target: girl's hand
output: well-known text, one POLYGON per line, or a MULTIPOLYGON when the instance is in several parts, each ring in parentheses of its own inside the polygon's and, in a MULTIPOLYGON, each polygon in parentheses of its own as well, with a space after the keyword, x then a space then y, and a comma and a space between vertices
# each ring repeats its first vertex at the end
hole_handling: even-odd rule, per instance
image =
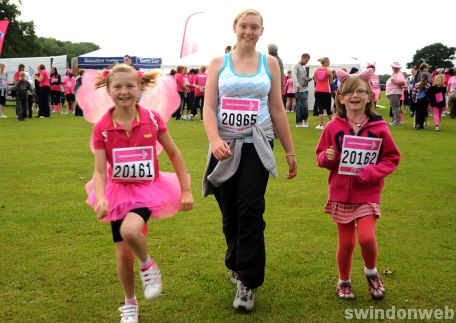
POLYGON ((181 193, 180 206, 180 210, 183 211, 188 211, 192 209, 194 204, 193 197, 191 191, 184 191, 181 193))
POLYGON ((95 208, 95 212, 98 219, 100 219, 104 217, 108 214, 108 202, 106 198, 104 197, 103 197, 98 200, 97 201, 95 208))
POLYGON ((295 156, 295 154, 285 154, 289 168, 287 176, 287 179, 291 179, 295 177, 297 174, 297 164, 295 156))
POLYGON ((329 147, 325 150, 325 157, 330 161, 334 160, 335 156, 335 149, 331 146, 329 147))
POLYGON ((212 153, 218 161, 219 160, 224 160, 230 158, 232 155, 231 150, 228 144, 219 137, 218 137, 211 142, 211 147, 212 153))

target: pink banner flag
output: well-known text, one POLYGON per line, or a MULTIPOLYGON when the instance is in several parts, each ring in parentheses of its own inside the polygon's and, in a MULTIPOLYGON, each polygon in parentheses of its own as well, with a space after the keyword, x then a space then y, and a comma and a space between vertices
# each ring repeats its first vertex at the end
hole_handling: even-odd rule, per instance
POLYGON ((0 55, 1 55, 3 43, 7 29, 9 22, 8 20, 0 20, 0 55))
POLYGON ((198 34, 202 34, 201 33, 200 27, 197 22, 195 24, 195 18, 191 19, 192 24, 189 24, 191 18, 197 15, 205 12, 198 12, 194 13, 188 17, 185 24, 184 31, 183 40, 181 49, 180 58, 196 53, 198 50, 198 46, 197 42, 198 34))

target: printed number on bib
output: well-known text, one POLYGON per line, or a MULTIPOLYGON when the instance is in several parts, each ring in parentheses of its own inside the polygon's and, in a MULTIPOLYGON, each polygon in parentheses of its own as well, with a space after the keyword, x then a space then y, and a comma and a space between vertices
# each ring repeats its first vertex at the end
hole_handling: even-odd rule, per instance
POLYGON ((240 131, 250 127, 257 122, 258 114, 260 104, 260 100, 258 99, 229 98, 223 97, 221 100, 220 114, 220 118, 221 126, 227 128, 234 130, 240 131))
POLYGON ((113 149, 113 164, 112 179, 122 181, 152 181, 154 178, 154 163, 153 146, 148 146, 145 147, 117 148, 113 149))
POLYGON ((353 136, 349 136, 345 135, 343 140, 342 151, 338 173, 348 175, 357 175, 364 168, 369 165, 376 164, 378 157, 382 141, 382 139, 377 138, 373 138, 353 136))

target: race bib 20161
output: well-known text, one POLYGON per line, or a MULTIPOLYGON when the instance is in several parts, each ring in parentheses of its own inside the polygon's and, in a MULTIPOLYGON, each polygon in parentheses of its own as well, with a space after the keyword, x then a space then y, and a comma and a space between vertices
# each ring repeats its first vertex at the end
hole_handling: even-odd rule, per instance
POLYGON ((122 181, 152 181, 154 178, 154 163, 153 146, 146 146, 144 147, 114 148, 113 151, 113 164, 112 179, 122 181))

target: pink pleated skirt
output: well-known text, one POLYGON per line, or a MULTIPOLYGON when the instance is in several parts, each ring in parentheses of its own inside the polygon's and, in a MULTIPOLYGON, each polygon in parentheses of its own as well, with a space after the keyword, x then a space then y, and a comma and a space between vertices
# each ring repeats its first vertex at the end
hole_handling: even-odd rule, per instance
POLYGON ((353 203, 348 203, 333 201, 328 201, 325 207, 325 213, 331 214, 333 222, 344 224, 349 223, 354 220, 361 217, 373 215, 380 218, 381 213, 380 209, 380 205, 376 203, 363 203, 359 204, 353 203))
MULTIPOLYGON (((178 179, 176 173, 160 172, 158 177, 152 182, 141 183, 131 182, 114 182, 109 179, 106 182, 105 195, 109 203, 109 214, 100 220, 104 221, 114 221, 123 219, 129 211, 139 208, 148 208, 151 212, 151 218, 161 218, 174 216, 179 211, 181 191, 178 179)), ((96 201, 93 180, 90 180, 85 187, 88 196, 86 203, 95 209, 96 201)))

